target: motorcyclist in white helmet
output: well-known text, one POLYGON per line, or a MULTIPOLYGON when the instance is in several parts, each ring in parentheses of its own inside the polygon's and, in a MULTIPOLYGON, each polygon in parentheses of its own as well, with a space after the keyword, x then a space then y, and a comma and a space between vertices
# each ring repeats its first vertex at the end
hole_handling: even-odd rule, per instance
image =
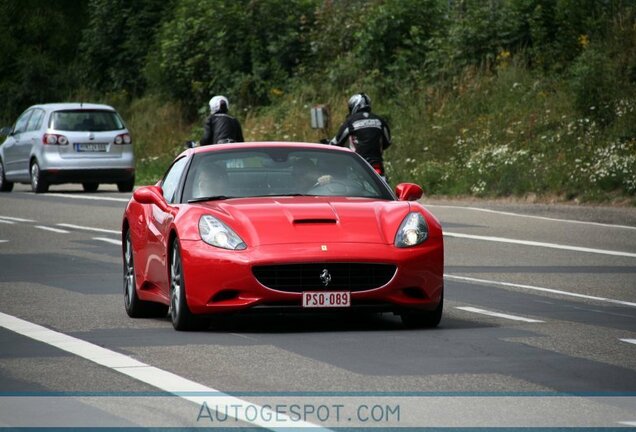
POLYGON ((211 113, 204 125, 204 134, 200 141, 201 146, 206 145, 223 143, 240 142, 244 142, 241 125, 237 119, 228 114, 229 106, 228 100, 225 96, 217 95, 210 99, 209 104, 211 113))

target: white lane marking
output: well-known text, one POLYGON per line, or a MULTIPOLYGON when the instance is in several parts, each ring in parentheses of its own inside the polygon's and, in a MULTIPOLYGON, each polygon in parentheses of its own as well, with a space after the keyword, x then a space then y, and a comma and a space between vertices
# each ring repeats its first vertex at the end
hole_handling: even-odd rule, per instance
POLYGON ((103 237, 93 237, 94 240, 102 241, 105 242, 120 246, 122 245, 121 240, 117 240, 103 237))
POLYGON ((550 221, 568 223, 588 225, 598 226, 602 227, 615 228, 636 230, 636 226, 631 226, 615 224, 602 223, 585 221, 566 219, 554 218, 541 216, 521 214, 517 213, 494 210, 474 207, 445 205, 423 204, 427 207, 450 208, 454 208, 465 209, 489 213, 499 214, 517 217, 529 218, 534 219, 550 221))
POLYGON ((636 307, 636 303, 595 296, 586 295, 559 290, 529 285, 511 283, 467 277, 452 275, 448 274, 444 274, 444 278, 462 281, 481 283, 488 285, 496 285, 533 290, 537 291, 546 292, 567 296, 591 300, 606 302, 625 306, 636 307))
POLYGON ((0 240, 0 243, 4 243, 9 242, 8 240, 0 240))
POLYGON ((113 234, 121 234, 121 232, 117 230, 111 230, 99 228, 89 227, 71 224, 62 223, 58 223, 57 226, 74 229, 92 231, 113 234))
POLYGON ((0 219, 3 219, 16 222, 27 222, 34 223, 35 221, 30 219, 26 219, 14 217, 4 216, 0 216, 0 219))
POLYGON ((130 201, 130 198, 103 197, 87 195, 75 195, 59 193, 45 193, 40 195, 49 196, 66 198, 77 199, 91 200, 100 201, 107 201, 126 202, 130 201))
POLYGON ((636 345, 636 339, 619 339, 622 341, 627 343, 634 344, 636 345))
POLYGON ((35 228, 47 231, 66 234, 70 233, 69 231, 61 229, 50 227, 40 225, 36 225, 35 228))
POLYGON ((514 315, 499 313, 473 307, 455 307, 458 309, 469 312, 507 319, 512 320, 525 322, 532 323, 542 323, 545 321, 522 317, 514 315))
POLYGON ((9 224, 15 224, 15 222, 13 221, 8 220, 0 219, 0 223, 9 224))
POLYGON ((443 232, 444 236, 449 237, 469 239, 505 243, 525 245, 564 250, 610 255, 614 256, 631 257, 636 258, 636 253, 589 248, 557 244, 522 240, 499 237, 473 235, 460 233, 448 232, 443 232))
POLYGON ((636 421, 625 421, 627 422, 622 421, 617 423, 620 424, 630 426, 636 426, 636 421))
POLYGON ((47 344, 118 372, 189 401, 202 405, 205 401, 210 409, 215 406, 253 406, 265 414, 255 419, 248 419, 245 415, 246 410, 238 410, 238 420, 258 426, 267 428, 288 427, 291 423, 296 428, 319 427, 309 422, 296 421, 285 415, 278 414, 272 410, 232 396, 169 372, 146 364, 130 357, 83 340, 61 333, 13 316, 0 312, 0 326, 19 334, 47 344), (212 396, 197 396, 192 393, 203 393, 212 394, 212 396), (264 418, 271 418, 266 422, 264 418))

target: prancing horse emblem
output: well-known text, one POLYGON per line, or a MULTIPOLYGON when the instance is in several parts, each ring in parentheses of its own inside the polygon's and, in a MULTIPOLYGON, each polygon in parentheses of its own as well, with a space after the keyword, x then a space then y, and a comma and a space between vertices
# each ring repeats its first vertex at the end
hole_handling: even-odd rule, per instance
POLYGON ((330 283, 332 278, 331 275, 327 269, 325 267, 322 272, 320 276, 320 279, 325 287, 327 287, 329 283, 330 283))

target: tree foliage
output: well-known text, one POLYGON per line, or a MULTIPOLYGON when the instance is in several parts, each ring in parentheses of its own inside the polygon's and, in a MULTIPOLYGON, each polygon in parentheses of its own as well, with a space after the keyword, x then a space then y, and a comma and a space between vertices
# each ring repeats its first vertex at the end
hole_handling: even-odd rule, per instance
POLYGON ((79 37, 83 28, 76 24, 85 22, 86 8, 86 1, 60 0, 53 2, 33 0, 14 1, 10 0, 1 0, 0 5, 0 51, 2 58, 0 65, 0 118, 11 121, 30 104, 65 99, 76 80, 75 70, 79 37))
POLYGON ((146 88, 146 82, 143 72, 146 65, 156 53, 152 50, 160 24, 170 14, 174 0, 157 1, 153 0, 88 0, 89 17, 86 26, 81 33, 80 52, 81 83, 86 87, 96 92, 111 92, 122 91, 139 96, 146 88))
POLYGON ((160 69, 164 84, 172 96, 182 100, 188 107, 199 107, 212 95, 218 93, 226 94, 243 105, 250 105, 266 103, 279 92, 305 57, 308 45, 304 35, 312 17, 314 4, 311 0, 239 0, 228 2, 189 0, 179 0, 173 18, 163 24, 160 36, 160 69))
MULTIPOLYGON (((0 0, 0 51, 4 57, 0 66, 1 116, 9 119, 33 102, 57 100, 78 95, 91 95, 97 100, 114 93, 138 97, 149 92, 161 94, 184 105, 192 116, 215 93, 227 94, 234 104, 245 108, 265 105, 277 101, 294 83, 310 81, 318 89, 328 86, 344 93, 363 88, 387 98, 434 85, 453 85, 471 67, 496 75, 499 68, 512 61, 544 74, 571 76, 576 97, 617 98, 622 92, 616 88, 632 89, 636 83, 634 60, 620 50, 634 51, 634 3, 626 0, 203 0, 55 0, 0 0), (599 83, 598 74, 616 73, 620 76, 599 83)), ((608 107, 614 102, 602 101, 608 107)))

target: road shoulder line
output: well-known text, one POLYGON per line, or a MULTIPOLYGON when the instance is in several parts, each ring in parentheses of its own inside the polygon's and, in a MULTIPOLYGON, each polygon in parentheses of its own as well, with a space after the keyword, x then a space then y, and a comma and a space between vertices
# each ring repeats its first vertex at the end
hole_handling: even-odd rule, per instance
MULTIPOLYGON (((255 406, 257 405, 187 379, 173 373, 149 365, 125 355, 63 333, 59 332, 5 313, 0 312, 0 326, 6 329, 40 342, 44 343, 118 372, 194 403, 201 405, 206 402, 208 406, 222 405, 255 406), (182 394, 185 393, 201 393, 214 394, 212 397, 182 394)), ((289 426, 291 420, 288 416, 283 417, 270 410, 272 421, 267 421, 261 418, 249 419, 244 415, 240 414, 237 419, 243 422, 270 429, 289 426)), ((317 428, 318 426, 309 422, 293 421, 294 427, 305 428, 317 428)), ((264 412, 268 412, 268 407, 258 407, 264 412)))

